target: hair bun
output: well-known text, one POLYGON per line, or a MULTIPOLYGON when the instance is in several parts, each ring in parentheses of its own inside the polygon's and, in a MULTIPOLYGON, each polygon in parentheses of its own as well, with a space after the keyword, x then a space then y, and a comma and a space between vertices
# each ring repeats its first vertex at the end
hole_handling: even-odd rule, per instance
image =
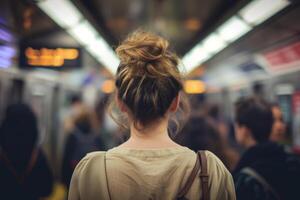
POLYGON ((147 32, 140 31, 136 31, 125 40, 116 50, 118 56, 123 64, 130 64, 139 63, 139 65, 142 63, 146 64, 152 62, 154 62, 162 58, 165 54, 167 50, 169 45, 167 41, 161 37, 158 36, 147 32))
POLYGON ((182 78, 178 69, 178 57, 168 49, 168 42, 163 38, 153 34, 139 31, 134 33, 119 46, 116 51, 121 61, 116 74, 115 81, 117 97, 124 103, 128 109, 130 116, 130 121, 125 122, 127 126, 131 120, 136 128, 145 127, 158 119, 164 118, 172 102, 182 89, 182 78))

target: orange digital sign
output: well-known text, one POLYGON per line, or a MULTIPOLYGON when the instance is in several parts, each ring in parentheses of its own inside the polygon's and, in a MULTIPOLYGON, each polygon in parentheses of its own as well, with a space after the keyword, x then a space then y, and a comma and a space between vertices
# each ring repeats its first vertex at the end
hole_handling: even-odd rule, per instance
POLYGON ((35 67, 52 68, 56 68, 58 69, 64 67, 80 67, 81 63, 80 54, 80 49, 76 48, 60 48, 62 47, 55 48, 39 47, 28 46, 21 48, 20 65, 22 67, 35 67))
POLYGON ((43 48, 39 49, 35 49, 31 47, 27 47, 29 48, 26 48, 25 53, 27 60, 28 64, 34 66, 43 66, 60 67, 64 65, 65 60, 73 60, 78 58, 79 54, 78 50, 76 49, 65 49, 61 48, 53 49, 43 48))

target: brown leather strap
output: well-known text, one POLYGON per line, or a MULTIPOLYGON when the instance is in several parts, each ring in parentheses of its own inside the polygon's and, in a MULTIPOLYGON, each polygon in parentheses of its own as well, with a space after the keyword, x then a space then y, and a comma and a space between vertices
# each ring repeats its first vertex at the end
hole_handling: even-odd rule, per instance
POLYGON ((184 199, 184 197, 187 193, 192 185, 195 179, 200 168, 200 161, 198 157, 197 155, 197 157, 196 162, 192 171, 186 183, 180 192, 179 192, 177 200, 178 199, 184 199))
POLYGON ((182 200, 187 198, 183 197, 185 196, 191 187, 195 179, 200 168, 201 166, 201 170, 199 174, 199 175, 202 185, 202 200, 209 200, 209 195, 208 180, 207 165, 207 161, 206 156, 204 151, 198 151, 197 154, 197 159, 194 167, 185 185, 178 195, 177 200, 182 200))
POLYGON ((104 167, 106 178, 107 191, 109 199, 110 200, 111 200, 111 197, 110 190, 108 182, 107 169, 107 165, 106 160, 107 162, 106 157, 106 153, 105 151, 104 158, 104 167))
POLYGON ((198 151, 197 153, 201 163, 202 168, 200 172, 199 176, 201 180, 202 186, 202 200, 209 200, 210 198, 209 188, 208 185, 209 177, 207 169, 207 160, 206 155, 204 151, 198 151))

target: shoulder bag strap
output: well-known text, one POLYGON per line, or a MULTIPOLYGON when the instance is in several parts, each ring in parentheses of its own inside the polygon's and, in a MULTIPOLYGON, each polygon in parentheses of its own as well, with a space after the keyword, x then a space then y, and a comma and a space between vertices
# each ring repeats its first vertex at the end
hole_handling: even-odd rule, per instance
POLYGON ((249 167, 245 167, 247 168, 243 168, 241 172, 248 175, 252 177, 262 185, 265 190, 270 192, 275 198, 275 199, 280 200, 280 198, 276 191, 274 190, 270 184, 266 181, 264 177, 263 177, 259 174, 253 169, 249 167))
POLYGON ((204 151, 198 151, 197 154, 197 159, 194 167, 186 183, 183 188, 179 193, 177 199, 178 200, 182 200, 186 199, 185 196, 191 187, 197 175, 197 174, 201 167, 202 168, 200 173, 199 176, 202 183, 202 200, 207 200, 209 199, 208 182, 207 165, 207 161, 206 156, 204 151))
POLYGON ((104 160, 104 168, 106 177, 106 181, 107 189, 109 200, 111 200, 110 189, 109 190, 108 179, 107 172, 106 157, 106 153, 105 151, 104 160))
POLYGON ((209 177, 207 167, 207 160, 206 156, 205 151, 198 151, 197 153, 200 161, 201 163, 202 168, 199 175, 202 185, 202 200, 209 200, 210 198, 209 188, 208 185, 209 177))

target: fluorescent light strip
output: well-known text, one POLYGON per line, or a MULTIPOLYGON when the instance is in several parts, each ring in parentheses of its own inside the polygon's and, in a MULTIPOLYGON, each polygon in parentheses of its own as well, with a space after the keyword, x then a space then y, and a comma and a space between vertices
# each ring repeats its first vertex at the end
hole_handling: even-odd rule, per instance
POLYGON ((101 63, 115 75, 119 62, 119 60, 113 51, 108 44, 100 35, 96 30, 88 21, 84 19, 79 10, 68 0, 46 0, 39 3, 38 4, 39 7, 54 20, 57 24, 63 28, 94 57, 97 61, 101 63))
POLYGON ((217 53, 227 46, 227 45, 224 41, 218 34, 214 33, 211 34, 203 40, 202 44, 205 51, 211 54, 215 54, 217 53))
POLYGON ((229 19, 214 32, 209 35, 200 42, 186 54, 183 58, 183 64, 186 69, 187 73, 191 72, 195 68, 197 67, 217 53, 224 49, 228 45, 244 35, 248 32, 254 28, 249 25, 250 24, 254 26, 259 24, 263 22, 275 14, 289 5, 291 3, 287 0, 255 0, 247 5, 238 13, 241 17, 234 16, 229 19), (203 47, 201 53, 197 50, 199 45, 203 47), (209 55, 207 57, 202 55, 209 55))
POLYGON ((239 12, 240 16, 248 23, 250 24, 257 25, 263 22, 284 8, 290 4, 291 3, 287 0, 255 0, 249 4, 239 12))
POLYGON ((110 70, 113 72, 116 72, 119 62, 118 58, 116 57, 114 53, 108 45, 102 38, 97 38, 94 43, 92 43, 88 46, 87 47, 87 51, 92 55, 100 62, 107 66, 110 66, 110 70))
POLYGON ((78 41, 83 46, 91 44, 95 41, 98 35, 97 31, 93 28, 93 27, 88 21, 84 20, 84 21, 68 30, 67 31, 70 35, 78 41))
POLYGON ((74 26, 79 23, 80 20, 85 18, 82 15, 74 5, 68 0, 46 0, 42 1, 39 1, 38 6, 49 16, 60 26, 64 28, 66 28, 74 26))
POLYGON ((219 28, 217 29, 217 33, 220 35, 223 40, 228 42, 232 42, 236 40, 245 34, 252 29, 250 26, 241 19, 235 16, 233 16, 228 20, 219 28))
POLYGON ((8 68, 12 65, 12 61, 9 59, 1 59, 0 57, 0 68, 8 68))
POLYGON ((95 41, 88 46, 87 45, 87 50, 93 55, 98 58, 99 57, 101 57, 103 55, 101 51, 103 48, 106 51, 108 51, 110 47, 107 44, 102 38, 97 38, 95 41))
POLYGON ((191 71, 193 70, 193 66, 197 66, 211 57, 211 54, 209 54, 206 52, 201 44, 199 44, 193 48, 183 59, 182 61, 185 69, 187 71, 191 71))
POLYGON ((113 51, 109 51, 111 52, 105 52, 102 57, 98 58, 98 62, 99 61, 103 63, 105 64, 103 65, 110 66, 110 70, 115 73, 116 72, 119 65, 119 60, 115 55, 114 57, 113 51))

